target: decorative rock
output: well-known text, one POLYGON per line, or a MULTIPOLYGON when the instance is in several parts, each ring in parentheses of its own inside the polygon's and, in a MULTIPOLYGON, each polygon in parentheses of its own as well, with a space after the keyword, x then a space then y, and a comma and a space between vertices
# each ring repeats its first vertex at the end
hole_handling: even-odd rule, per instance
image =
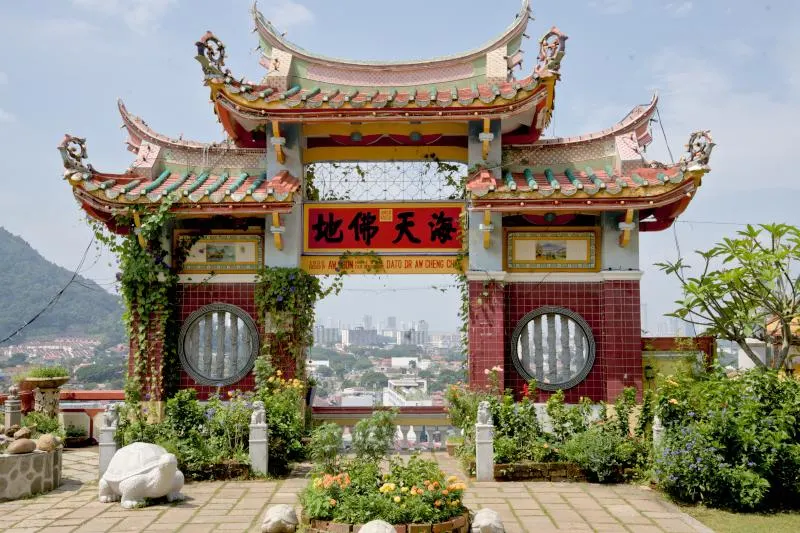
POLYGON ((476 512, 471 525, 471 533, 505 533, 505 530, 499 514, 495 511, 487 508, 483 508, 476 512))
POLYGON ((279 504, 269 507, 266 511, 262 523, 261 529, 262 533, 295 533, 299 522, 293 506, 286 504, 279 504))
POLYGON ((20 426, 15 424, 5 429, 5 436, 13 438, 15 433, 20 430, 20 426))
POLYGON ((384 521, 380 520, 374 520, 365 524, 360 528, 359 533, 396 533, 396 530, 394 526, 384 521))
POLYGON ((30 439, 32 434, 31 430, 27 427, 23 427, 14 433, 13 437, 16 439, 30 439))
POLYGON ((115 454, 99 483, 99 500, 102 504, 121 500, 122 507, 128 509, 144 505, 146 499, 153 499, 166 496, 170 502, 184 499, 184 495, 180 492, 184 484, 184 476, 177 467, 177 458, 163 448, 154 444, 137 442, 122 448, 115 454))
POLYGON ((51 434, 46 434, 39 437, 37 443, 37 449, 42 451, 49 452, 53 451, 61 444, 58 438, 51 434))
POLYGON ((23 454, 32 453, 36 449, 37 445, 35 441, 25 438, 21 438, 23 439, 18 439, 10 443, 6 449, 6 453, 11 454, 23 454))

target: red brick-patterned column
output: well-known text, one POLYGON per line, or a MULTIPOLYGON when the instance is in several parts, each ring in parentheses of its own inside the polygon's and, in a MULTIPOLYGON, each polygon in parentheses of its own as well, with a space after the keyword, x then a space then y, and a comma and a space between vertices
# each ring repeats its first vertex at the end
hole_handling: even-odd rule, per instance
MULTIPOLYGON (((208 283, 204 284, 178 284, 178 303, 180 311, 180 325, 188 318, 191 313, 206 305, 214 303, 225 303, 237 306, 249 314, 256 324, 263 341, 263 325, 257 316, 254 296, 255 290, 255 283, 208 283)), ((180 369, 179 389, 193 388, 198 392, 198 398, 205 400, 218 390, 214 385, 202 385, 195 382, 189 374, 180 369)), ((237 383, 220 388, 223 394, 235 390, 252 390, 255 386, 255 380, 252 372, 237 383)))
POLYGON ((640 281, 631 280, 604 281, 602 289, 603 357, 605 362, 606 392, 607 401, 614 401, 625 387, 637 387, 637 397, 641 399, 643 380, 641 338, 640 291, 640 281))
MULTIPOLYGON (((160 390, 151 390, 151 379, 154 374, 161 371, 163 364, 163 346, 164 336, 158 316, 154 316, 150 322, 150 327, 147 333, 147 341, 146 352, 140 355, 146 359, 145 374, 142 378, 141 400, 145 401, 156 400, 163 400, 163 382, 160 390)), ((134 379, 136 372, 136 354, 139 349, 137 335, 139 317, 134 313, 131 320, 133 334, 129 340, 130 349, 128 367, 128 379, 134 379)))
POLYGON ((501 284, 495 282, 469 281, 469 327, 468 331, 469 351, 469 385, 474 388, 484 388, 489 386, 489 379, 484 370, 498 366, 505 371, 504 356, 506 348, 505 323, 505 308, 504 289, 501 284))
MULTIPOLYGON (((604 374, 603 337, 601 301, 602 282, 538 282, 506 282, 506 327, 505 334, 507 339, 505 385, 520 396, 526 381, 524 377, 518 373, 511 360, 512 354, 511 337, 516 326, 527 313, 544 306, 557 306, 566 308, 580 315, 588 324, 596 341, 596 353, 595 362, 592 369, 584 381, 565 391, 565 400, 570 403, 577 403, 581 397, 588 397, 595 401, 606 400, 606 392, 604 374)), ((552 393, 539 390, 537 401, 544 402, 552 393)))

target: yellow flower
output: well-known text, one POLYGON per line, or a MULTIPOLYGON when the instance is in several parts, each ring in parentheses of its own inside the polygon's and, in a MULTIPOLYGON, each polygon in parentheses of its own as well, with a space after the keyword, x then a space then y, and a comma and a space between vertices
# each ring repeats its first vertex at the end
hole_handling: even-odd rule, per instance
POLYGON ((393 499, 395 503, 399 503, 401 501, 401 497, 399 496, 395 496, 393 499))
POLYGON ((409 491, 408 487, 402 487, 400 491, 404 493, 409 491))
POLYGON ((458 477, 453 475, 447 478, 448 483, 453 483, 458 481, 458 477))
POLYGON ((274 378, 275 377, 271 376, 268 378, 268 382, 274 382, 274 378))
POLYGON ((543 446, 543 448, 547 449, 548 447, 549 449, 549 445, 546 443, 544 443, 543 446))
POLYGON ((451 506, 455 507, 456 506, 460 503, 458 499, 456 499, 450 502, 450 506, 451 506))
POLYGON ((675 405, 679 403, 677 399, 673 398, 672 397, 669 401, 669 403, 675 405))
POLYGON ((671 379, 667 379, 666 382, 668 384, 672 386, 678 386, 678 383, 671 379))
POLYGON ((276 373, 277 376, 282 376, 282 372, 281 370, 277 370, 276 373))

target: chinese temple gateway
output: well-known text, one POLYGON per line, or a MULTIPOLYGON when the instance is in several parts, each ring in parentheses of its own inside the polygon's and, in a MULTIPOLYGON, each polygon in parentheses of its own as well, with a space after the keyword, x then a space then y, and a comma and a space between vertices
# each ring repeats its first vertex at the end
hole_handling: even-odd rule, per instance
POLYGON ((330 274, 344 262, 349 273, 360 273, 378 261, 380 273, 466 273, 469 291, 469 380, 477 387, 488 383, 486 369, 501 367, 505 386, 519 391, 532 378, 542 390, 565 389, 568 401, 614 399, 625 386, 642 387, 639 234, 668 228, 689 204, 706 173, 713 143, 707 131, 691 134, 687 153, 677 164, 663 164, 645 159, 657 99, 634 108, 623 120, 602 131, 566 138, 541 138, 550 121, 567 37, 555 27, 545 33, 525 75, 522 48, 531 14, 527 0, 510 26, 495 40, 463 54, 422 61, 375 62, 342 60, 314 54, 289 42, 254 8, 263 70, 257 82, 238 77, 225 67, 225 45, 209 31, 196 43, 197 55, 217 118, 227 133, 227 141, 209 144, 166 137, 118 104, 135 162, 124 173, 102 173, 86 163, 85 140, 67 135, 61 145, 66 179, 83 210, 118 234, 137 230, 120 223, 117 215, 134 214, 135 223, 168 200, 175 221, 161 241, 168 263, 184 235, 196 236, 180 272, 179 295, 181 386, 207 394, 219 387, 252 388, 252 368, 263 326, 255 313, 254 276, 259 266, 300 267, 312 274, 330 274))

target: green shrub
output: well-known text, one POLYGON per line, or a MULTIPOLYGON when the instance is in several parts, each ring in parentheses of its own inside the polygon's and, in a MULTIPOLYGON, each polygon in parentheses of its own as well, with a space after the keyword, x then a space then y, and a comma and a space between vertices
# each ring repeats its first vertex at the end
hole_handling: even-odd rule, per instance
POLYGON ((394 440, 395 430, 395 410, 374 411, 370 418, 360 420, 354 428, 352 445, 356 458, 377 461, 386 455, 394 440))
POLYGON ((79 438, 88 437, 88 432, 86 428, 77 426, 70 425, 66 427, 65 432, 65 436, 68 438, 79 438))
POLYGON ((22 417, 21 426, 31 428, 34 437, 45 434, 52 434, 62 438, 65 436, 65 432, 57 417, 51 417, 39 412, 31 412, 22 417))
POLYGON ((617 428, 609 425, 596 425, 581 433, 576 434, 563 446, 562 453, 567 460, 580 466, 587 474, 590 479, 599 482, 614 482, 622 480, 625 469, 634 467, 642 458, 645 448, 634 440, 621 435, 617 428))
POLYGON ((742 510, 797 507, 800 494, 800 427, 800 382, 773 371, 755 369, 735 378, 729 378, 719 369, 696 380, 688 376, 667 379, 659 389, 658 410, 665 427, 665 441, 656 454, 654 471, 663 490, 678 500, 689 502, 702 502, 711 506, 742 510))
POLYGON ((333 423, 326 423, 316 428, 312 433, 310 447, 310 457, 314 462, 316 469, 325 473, 331 473, 335 472, 338 466, 340 451, 342 447, 342 436, 343 432, 341 427, 333 423))
POLYGON ((36 367, 30 370, 26 373, 26 377, 33 378, 51 378, 68 377, 70 374, 66 368, 59 366, 44 366, 42 367, 36 367))

